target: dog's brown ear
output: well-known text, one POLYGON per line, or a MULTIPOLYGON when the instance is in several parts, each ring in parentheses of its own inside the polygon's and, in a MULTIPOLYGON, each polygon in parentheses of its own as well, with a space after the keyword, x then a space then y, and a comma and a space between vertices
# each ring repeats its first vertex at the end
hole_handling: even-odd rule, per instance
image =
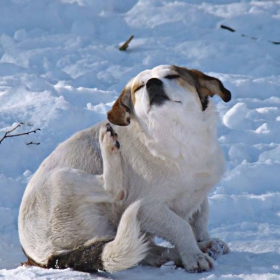
POLYGON ((122 92, 118 99, 115 102, 112 108, 107 114, 108 120, 112 123, 116 125, 122 126, 126 126, 130 124, 131 103, 131 92, 130 88, 125 88, 122 92))
POLYGON ((208 96, 209 96, 213 97, 216 93, 217 94, 224 100, 222 101, 229 102, 231 99, 231 92, 225 88, 220 80, 216 78, 206 75, 203 73, 197 70, 189 70, 189 73, 192 75, 196 82, 196 89, 202 100, 206 100, 208 96))

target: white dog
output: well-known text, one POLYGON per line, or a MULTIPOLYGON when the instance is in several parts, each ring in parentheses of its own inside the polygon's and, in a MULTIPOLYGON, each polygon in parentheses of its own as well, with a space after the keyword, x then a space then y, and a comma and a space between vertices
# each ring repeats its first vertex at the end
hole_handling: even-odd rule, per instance
POLYGON ((228 246, 220 240, 210 238, 207 228, 208 208, 207 193, 220 179, 224 170, 224 159, 216 137, 216 114, 214 106, 209 98, 217 94, 227 103, 231 98, 231 94, 218 79, 206 75, 198 71, 180 67, 163 65, 142 72, 128 83, 108 114, 108 118, 111 124, 104 122, 77 133, 60 145, 56 149, 41 165, 28 184, 21 204, 19 218, 19 234, 21 243, 28 260, 27 264, 50 268, 71 268, 83 271, 92 271, 101 270, 114 272, 128 268, 140 263, 157 266, 170 260, 190 271, 209 271, 213 266, 213 260, 208 253, 228 253, 228 246), (157 236, 169 241, 175 248, 169 249, 158 246, 153 243, 153 236, 157 236))

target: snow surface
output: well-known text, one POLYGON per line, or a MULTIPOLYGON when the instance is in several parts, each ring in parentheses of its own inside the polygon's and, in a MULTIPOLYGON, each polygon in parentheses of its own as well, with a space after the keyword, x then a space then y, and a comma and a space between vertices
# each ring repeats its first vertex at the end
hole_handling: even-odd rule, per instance
POLYGON ((280 45, 273 44, 268 41, 280 41, 280 1, 194 0, 163 1, 157 0, 1 0, 0 25, 0 137, 19 122, 26 123, 16 131, 21 132, 41 128, 36 134, 5 139, 0 146, 0 278, 9 279, 208 279, 280 279, 280 79, 280 45), (90 126, 105 118, 105 114, 128 80, 142 70, 153 67, 160 64, 175 64, 197 69, 221 79, 234 96, 231 102, 223 103, 219 98, 215 98, 220 118, 218 136, 227 160, 227 168, 224 178, 209 195, 211 213, 209 225, 212 236, 221 238, 230 244, 231 253, 216 260, 214 270, 200 274, 187 274, 183 269, 175 269, 169 265, 158 268, 137 267, 112 275, 103 273, 95 274, 81 273, 69 270, 49 270, 20 267, 19 262, 25 261, 18 238, 17 219, 19 206, 26 184, 44 158, 61 142, 77 131, 90 126), (117 47, 132 34, 136 35, 126 52, 120 52, 117 47), (221 23, 234 28, 235 34, 220 28, 221 23), (40 143, 40 145, 25 145, 31 141, 40 143), (254 40, 241 34, 259 38, 254 40))

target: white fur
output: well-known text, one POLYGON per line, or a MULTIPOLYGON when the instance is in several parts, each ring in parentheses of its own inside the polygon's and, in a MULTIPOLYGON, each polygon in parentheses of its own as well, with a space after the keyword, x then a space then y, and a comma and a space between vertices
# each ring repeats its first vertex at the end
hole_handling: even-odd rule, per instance
POLYGON ((191 87, 183 87, 174 81, 163 79, 171 70, 171 66, 160 66, 150 70, 146 70, 130 81, 129 86, 145 82, 152 77, 162 80, 166 93, 171 100, 160 106, 150 106, 145 86, 137 91, 130 125, 124 127, 112 126, 118 134, 122 153, 111 154, 98 137, 98 130, 104 133, 104 122, 78 133, 60 145, 41 165, 27 186, 20 209, 19 220, 19 230, 20 240, 26 253, 39 264, 45 264, 52 254, 69 250, 94 238, 116 235, 115 240, 105 246, 102 257, 106 270, 113 272, 135 265, 143 258, 147 247, 139 233, 139 225, 143 232, 159 236, 171 242, 178 250, 184 266, 187 271, 208 270, 213 266, 213 260, 199 249, 197 242, 211 239, 207 230, 208 210, 207 192, 221 179, 224 168, 224 159, 216 137, 216 114, 214 106, 211 102, 203 113, 195 88, 191 87), (125 196, 118 200, 118 195, 123 190, 125 196), (104 171, 101 164, 101 152, 103 159, 104 171), (141 200, 141 207, 134 201, 141 200), (100 141, 101 151, 99 150, 98 140, 100 141), (136 218, 138 212, 139 223, 136 218))

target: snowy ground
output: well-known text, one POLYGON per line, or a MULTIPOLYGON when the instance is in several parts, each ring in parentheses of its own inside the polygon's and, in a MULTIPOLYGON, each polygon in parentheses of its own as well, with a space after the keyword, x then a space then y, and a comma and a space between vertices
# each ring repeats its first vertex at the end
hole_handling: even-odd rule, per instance
POLYGON ((0 21, 0 137, 18 122, 26 122, 17 132, 41 128, 36 134, 14 138, 5 139, 0 146, 0 278, 11 279, 209 279, 280 279, 280 89, 280 46, 267 41, 280 41, 280 1, 186 0, 173 1, 147 0, 1 0, 0 21), (233 95, 232 101, 226 104, 215 98, 220 118, 218 137, 226 156, 227 168, 224 178, 210 194, 211 214, 209 226, 213 236, 222 238, 230 245, 231 253, 218 259, 214 270, 200 274, 188 274, 182 270, 166 266, 159 269, 138 267, 113 275, 104 274, 93 275, 71 271, 48 270, 19 267, 19 263, 25 260, 18 240, 17 225, 18 209, 26 184, 41 162, 58 144, 76 131, 88 127, 105 118, 105 113, 128 80, 140 71, 160 64, 175 64, 197 69, 221 79, 233 95), (118 45, 134 33, 135 38, 126 52, 119 52, 118 45), (235 34, 220 28, 221 23, 236 29, 235 34), (240 36, 243 34, 259 38, 255 40, 240 36), (41 145, 25 145, 32 141, 41 145))

